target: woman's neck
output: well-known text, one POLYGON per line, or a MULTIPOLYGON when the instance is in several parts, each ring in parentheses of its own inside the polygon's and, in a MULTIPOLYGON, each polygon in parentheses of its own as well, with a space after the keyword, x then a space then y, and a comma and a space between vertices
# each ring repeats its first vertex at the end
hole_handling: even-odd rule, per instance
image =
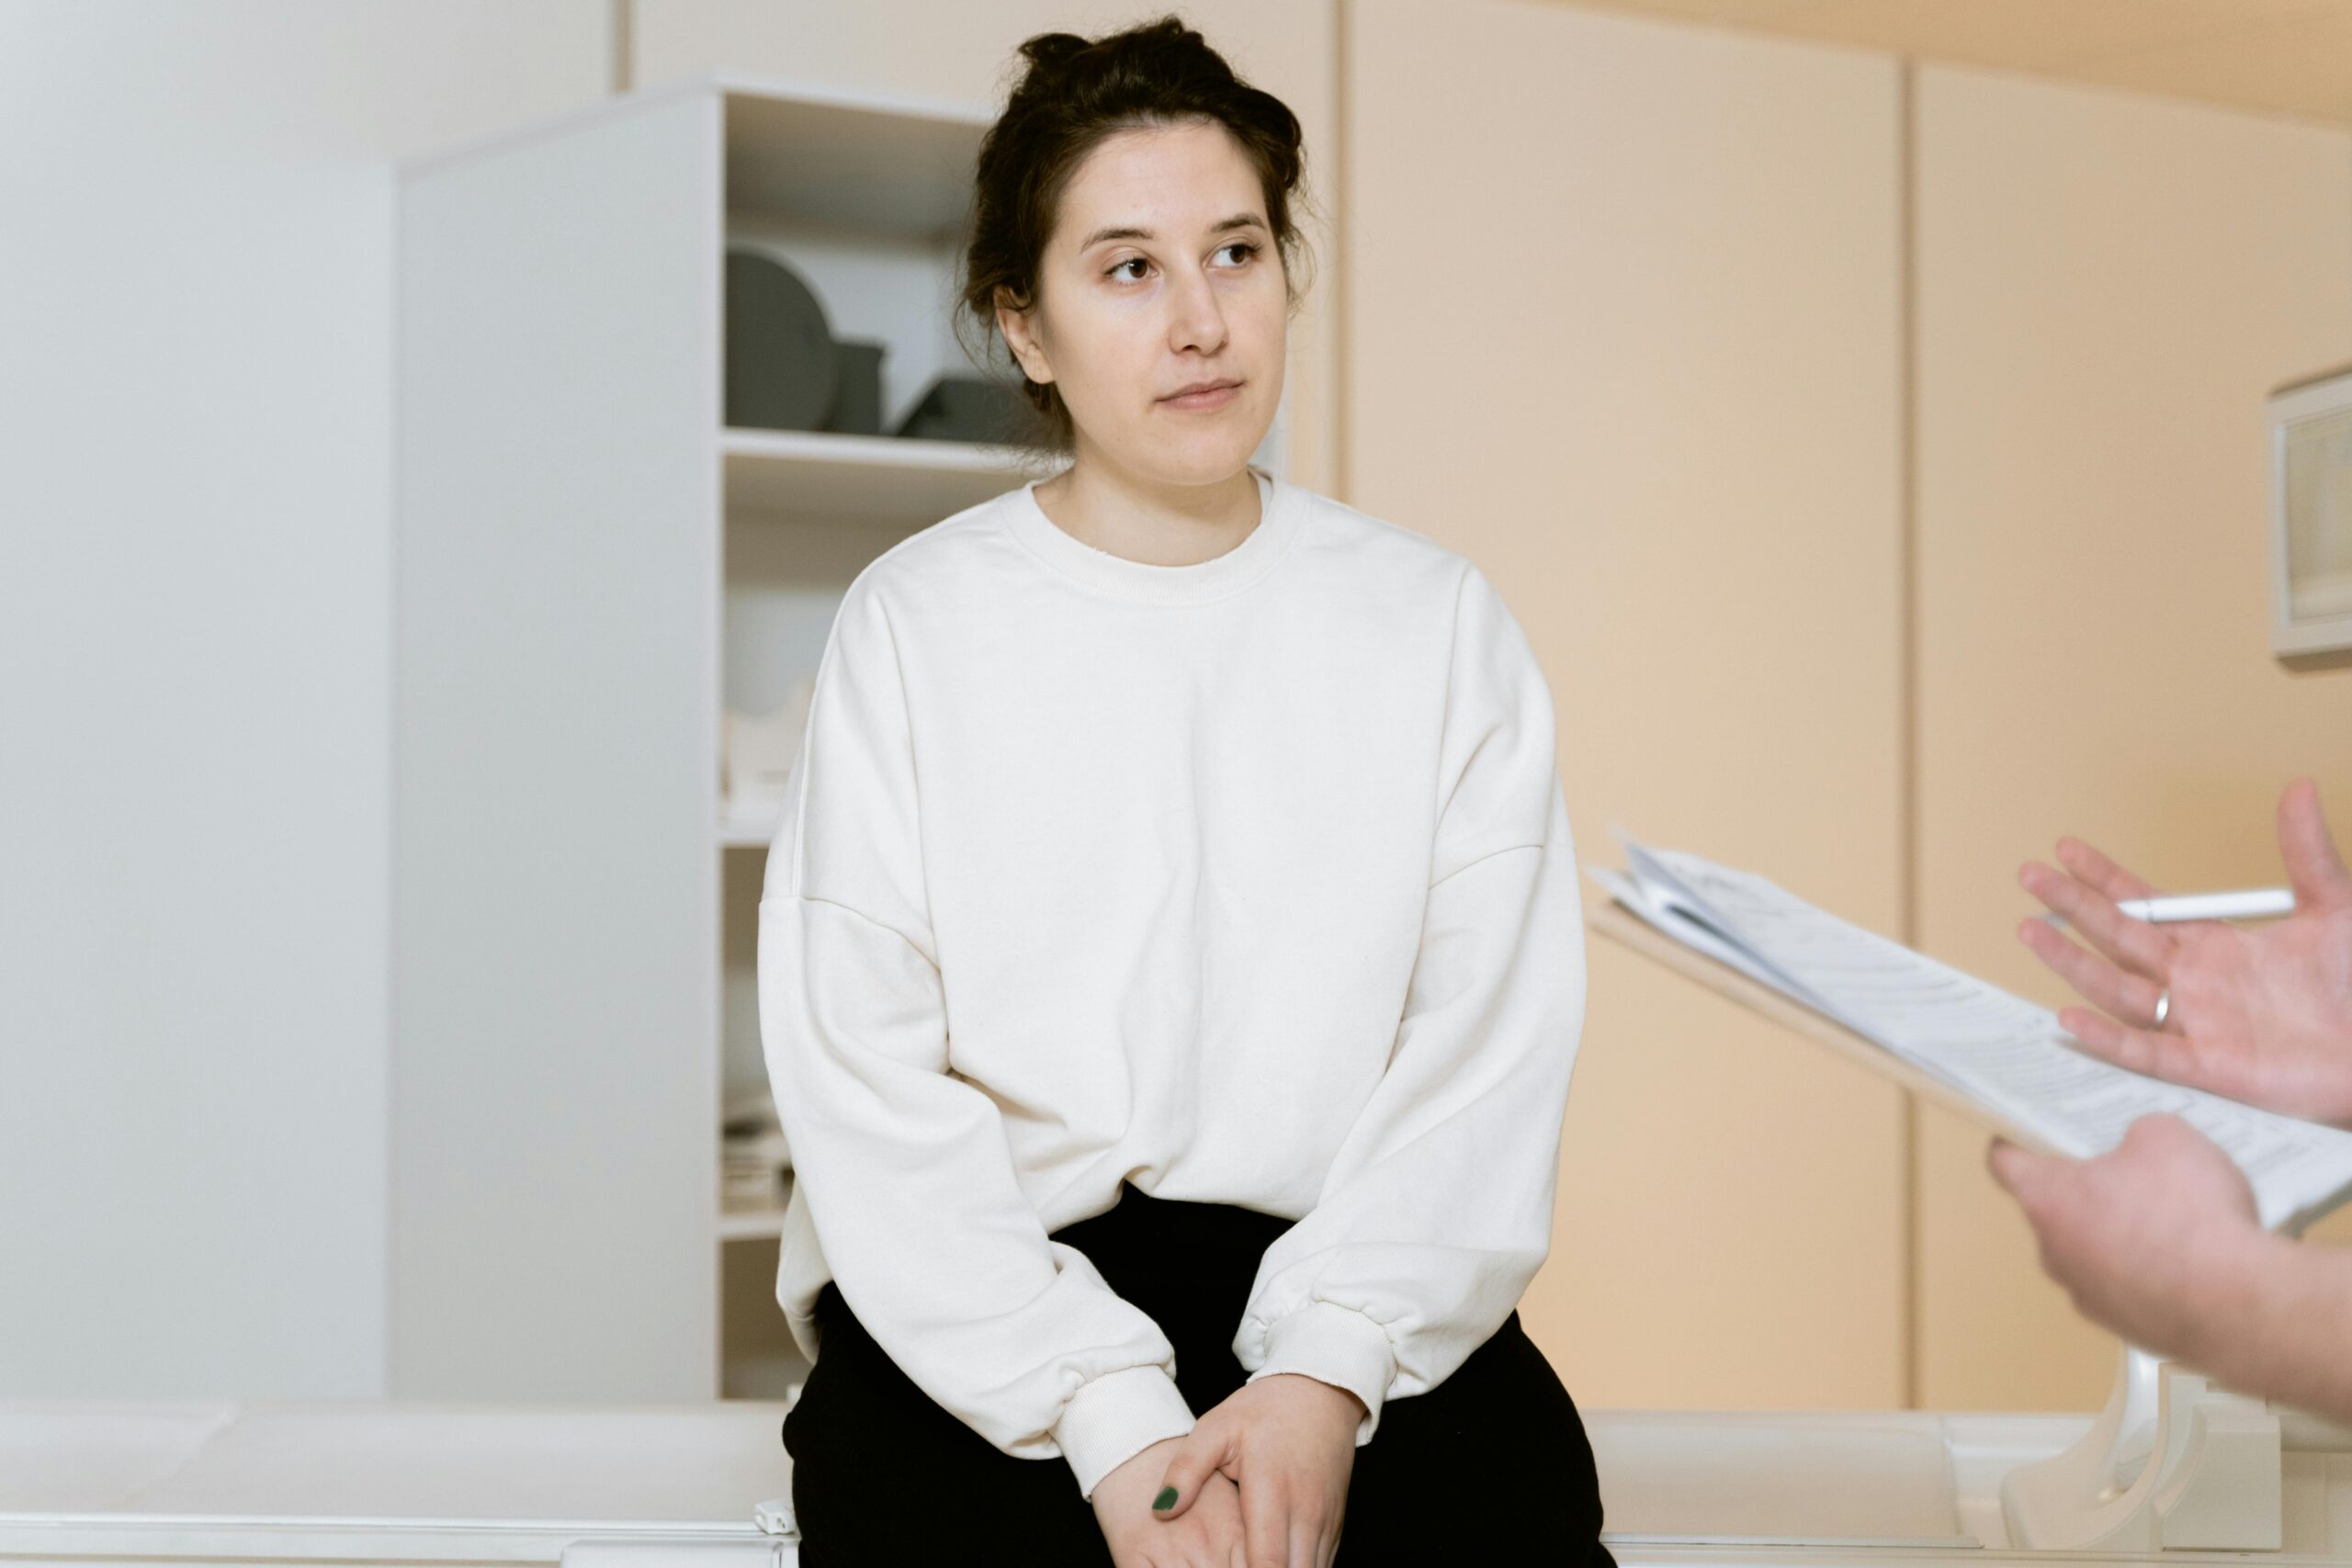
POLYGON ((1248 468, 1210 484, 1193 486, 1158 484, 1137 479, 1082 452, 1070 468, 1035 488, 1039 507, 1057 527, 1091 547, 1149 565, 1188 566, 1223 555, 1244 540, 1260 523, 1261 501, 1257 479, 1248 468))

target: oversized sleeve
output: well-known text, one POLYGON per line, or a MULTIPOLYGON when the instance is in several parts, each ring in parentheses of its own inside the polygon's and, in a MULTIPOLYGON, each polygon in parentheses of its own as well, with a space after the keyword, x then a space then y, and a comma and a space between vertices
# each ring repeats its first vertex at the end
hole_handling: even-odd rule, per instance
POLYGON ((1436 795, 1439 803, 1420 942, 1387 1066, 1332 1159, 1315 1206, 1265 1251, 1232 1348, 1250 1378, 1299 1372, 1354 1392, 1366 1406, 1355 1443, 1371 1441, 1386 1402, 1438 1386, 1503 1324, 1550 1249, 1561 1126, 1586 1004, 1585 957, 1570 829, 1555 767, 1553 697, 1521 629, 1484 575, 1468 567, 1458 592, 1436 795))
POLYGON ((783 826, 771 848, 758 914, 758 999, 763 1048, 776 1106, 819 1245, 842 1298, 883 1350, 933 1400, 1009 1455, 1067 1460, 1083 1495, 1108 1472, 1152 1443, 1191 1431, 1194 1417, 1175 1383, 1172 1345, 1148 1314, 1114 1293, 1080 1251, 1051 1239, 1019 1184, 1000 1112, 981 1089, 951 1070, 944 984, 930 923, 917 810, 915 750, 896 640, 885 603, 863 575, 845 596, 820 659, 783 826))

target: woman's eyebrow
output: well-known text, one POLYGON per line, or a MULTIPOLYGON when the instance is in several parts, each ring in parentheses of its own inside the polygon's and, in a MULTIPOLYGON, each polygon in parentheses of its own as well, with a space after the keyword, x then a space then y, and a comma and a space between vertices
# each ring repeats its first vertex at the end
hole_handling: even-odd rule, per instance
MULTIPOLYGON (((1137 226, 1123 225, 1100 228, 1086 237, 1078 247, 1083 251, 1105 241, 1132 239, 1148 241, 1156 237, 1154 231, 1137 226)), ((1210 226, 1209 233, 1220 233, 1245 227, 1264 227, 1263 220, 1250 213, 1239 213, 1224 219, 1210 226)))

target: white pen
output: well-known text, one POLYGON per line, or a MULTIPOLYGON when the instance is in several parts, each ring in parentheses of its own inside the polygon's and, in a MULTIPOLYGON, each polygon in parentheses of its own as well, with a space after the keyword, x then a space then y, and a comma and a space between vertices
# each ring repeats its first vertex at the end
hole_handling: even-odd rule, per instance
POLYGON ((2129 918, 2156 923, 2207 919, 2257 919, 2291 915, 2297 905, 2290 888, 2265 888, 2117 901, 2119 909, 2129 918))
MULTIPOLYGON (((2203 919, 2256 919, 2290 915, 2297 907, 2291 888, 2269 888, 2135 899, 2118 900, 2117 908, 2126 917, 2153 924, 2203 919)), ((2064 928, 2068 923, 2055 912, 2044 912, 2040 918, 2054 926, 2064 928)))

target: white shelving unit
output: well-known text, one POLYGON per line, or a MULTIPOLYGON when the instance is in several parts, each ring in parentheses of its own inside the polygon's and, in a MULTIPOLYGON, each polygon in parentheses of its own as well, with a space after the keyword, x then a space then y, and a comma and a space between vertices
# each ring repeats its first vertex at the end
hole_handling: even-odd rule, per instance
MULTIPOLYGON (((727 1096, 766 1084, 756 1011, 756 911, 773 817, 728 812, 719 797, 721 711, 767 712, 817 663, 842 590, 898 539, 1052 468, 1033 454, 944 441, 722 427, 723 254, 732 243, 768 246, 809 279, 838 336, 884 340, 884 427, 892 428, 938 372, 967 367, 952 330, 952 282, 988 109, 711 73, 404 165, 399 186, 393 1009, 389 1393, 409 1398, 643 1400, 777 1396, 804 1369, 773 1299, 781 1203, 734 1211, 719 1199, 719 1116, 727 1096)), ((1281 418, 1258 459, 1280 468, 1281 418)))

